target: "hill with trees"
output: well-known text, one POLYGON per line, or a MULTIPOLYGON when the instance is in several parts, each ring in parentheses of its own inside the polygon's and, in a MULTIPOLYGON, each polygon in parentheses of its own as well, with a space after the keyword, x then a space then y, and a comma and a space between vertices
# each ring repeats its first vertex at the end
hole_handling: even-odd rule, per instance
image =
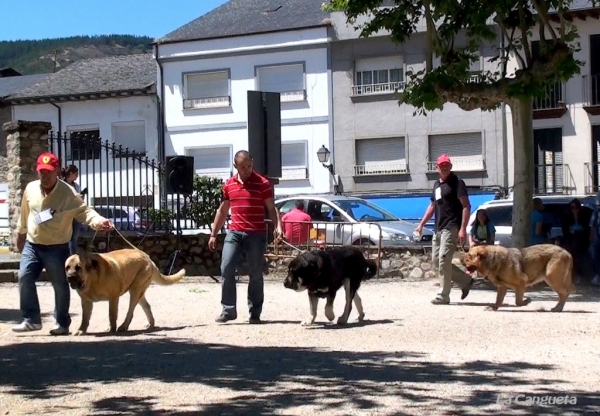
POLYGON ((121 35, 100 35, 98 36, 80 36, 52 39, 32 40, 0 41, 0 68, 11 67, 25 75, 31 74, 55 72, 78 60, 92 58, 98 58, 119 55, 124 55, 151 52, 153 38, 145 36, 121 35))

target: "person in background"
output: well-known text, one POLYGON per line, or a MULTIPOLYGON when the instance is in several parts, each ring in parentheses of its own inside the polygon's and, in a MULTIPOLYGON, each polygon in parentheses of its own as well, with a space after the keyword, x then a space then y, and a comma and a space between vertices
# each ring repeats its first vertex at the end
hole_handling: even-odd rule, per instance
POLYGON ((294 208, 282 216, 281 221, 284 235, 287 242, 294 245, 307 244, 308 242, 309 234, 311 226, 311 217, 304 210, 304 200, 296 200, 294 208))
POLYGON ((572 255, 573 259, 574 269, 576 276, 575 278, 576 282, 580 282, 583 275, 584 261, 590 240, 590 222, 582 208, 581 202, 575 198, 569 203, 570 212, 565 217, 562 222, 563 240, 563 247, 572 255))
POLYGON ((222 202, 215 216, 208 245, 211 251, 215 251, 217 246, 216 235, 223 226, 231 208, 231 223, 224 242, 221 259, 222 290, 221 297, 222 313, 215 319, 218 324, 237 319, 236 303, 237 304, 235 271, 241 258, 242 251, 246 251, 249 270, 248 299, 247 303, 250 315, 249 324, 259 324, 264 298, 263 260, 266 247, 266 226, 264 211, 266 206, 275 228, 274 232, 276 240, 283 238, 279 214, 274 204, 273 188, 269 180, 253 170, 253 160, 249 152, 243 150, 237 152, 234 157, 234 166, 238 173, 227 180, 222 189, 222 202))
MULTIPOLYGON (((74 165, 70 165, 64 168, 63 167, 61 174, 62 180, 74 188, 77 193, 81 195, 81 191, 80 186, 75 182, 78 178, 78 167, 74 165)), ((72 227, 73 231, 71 239, 69 243, 69 247, 71 255, 76 254, 78 245, 78 240, 81 228, 81 223, 75 219, 73 219, 72 227)))
POLYGON ((590 239, 591 243, 589 249, 590 256, 594 270, 594 274, 590 284, 596 286, 600 286, 600 190, 596 196, 596 205, 590 220, 590 239))
POLYGON ((544 226, 545 220, 543 203, 540 198, 533 198, 533 211, 531 215, 531 226, 530 245, 543 244, 547 242, 548 235, 546 231, 544 226))
POLYGON ((471 225, 471 230, 469 238, 470 247, 481 245, 494 245, 496 229, 490 220, 485 209, 478 209, 475 219, 471 225))
POLYGON ((452 172, 452 164, 449 156, 445 154, 438 157, 436 165, 439 178, 434 185, 430 203, 421 221, 415 230, 420 236, 425 225, 435 213, 435 232, 432 243, 432 260, 434 268, 439 273, 440 283, 440 291, 431 303, 435 305, 446 305, 450 303, 450 293, 453 281, 462 289, 461 299, 465 299, 474 283, 474 279, 465 274, 453 274, 452 259, 458 243, 462 246, 467 240, 466 228, 470 214, 470 203, 465 182, 452 172))
POLYGON ((72 233, 71 226, 74 218, 97 230, 111 230, 114 224, 86 205, 77 192, 63 181, 59 180, 60 165, 56 156, 51 153, 43 153, 38 157, 36 169, 39 179, 28 184, 23 192, 20 215, 16 225, 17 233, 15 245, 21 254, 20 266, 18 274, 20 305, 24 321, 11 329, 15 332, 25 332, 41 330, 42 326, 36 284, 44 267, 50 276, 55 295, 55 305, 54 316, 57 324, 50 331, 50 335, 68 335, 71 321, 69 313, 70 301, 70 291, 65 272, 65 262, 70 255, 69 244, 72 233))

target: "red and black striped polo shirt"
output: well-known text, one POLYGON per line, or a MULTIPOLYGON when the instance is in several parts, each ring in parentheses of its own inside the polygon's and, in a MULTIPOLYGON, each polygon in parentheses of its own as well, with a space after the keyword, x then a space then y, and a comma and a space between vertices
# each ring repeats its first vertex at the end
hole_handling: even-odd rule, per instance
POLYGON ((247 181, 242 183, 236 175, 227 180, 223 187, 223 199, 229 201, 231 213, 231 223, 228 228, 232 230, 248 232, 266 230, 264 202, 269 198, 273 198, 273 191, 272 186, 268 179, 260 175, 253 171, 247 181))

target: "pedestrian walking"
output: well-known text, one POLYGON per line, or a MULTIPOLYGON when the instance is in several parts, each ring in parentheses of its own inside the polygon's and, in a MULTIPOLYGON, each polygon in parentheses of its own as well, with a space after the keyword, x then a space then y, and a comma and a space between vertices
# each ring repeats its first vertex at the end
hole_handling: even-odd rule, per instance
POLYGON ((449 304, 452 280, 462 289, 461 299, 466 298, 475 280, 463 274, 453 275, 452 260, 457 244, 464 245, 467 237, 466 228, 470 214, 470 204, 465 182, 452 172, 452 166, 451 159, 446 153, 437 158, 436 168, 440 178, 435 182, 429 204, 421 221, 415 230, 421 234, 426 223, 435 215, 435 230, 432 247, 432 260, 434 268, 439 273, 440 291, 431 302, 436 305, 449 304))
POLYGON ((17 222, 17 235, 15 245, 22 254, 18 276, 20 300, 20 308, 24 318, 23 322, 13 328, 14 333, 41 330, 42 326, 36 284, 44 267, 50 276, 55 295, 55 305, 54 316, 57 323, 50 332, 51 335, 68 335, 71 321, 69 313, 70 301, 70 290, 65 273, 65 262, 70 255, 69 242, 71 240, 73 219, 87 223, 91 228, 108 230, 114 227, 112 223, 87 206, 76 191, 64 182, 59 180, 60 165, 56 156, 51 153, 43 153, 38 157, 36 169, 39 179, 29 183, 23 193, 21 205, 21 214, 17 222))
POLYGON ((281 239, 282 233, 279 215, 274 203, 274 193, 270 181, 253 170, 253 161, 249 152, 242 150, 235 154, 234 163, 237 173, 223 184, 222 194, 223 200, 215 216, 209 243, 209 250, 216 251, 216 235, 225 223, 229 210, 231 210, 231 222, 223 245, 221 264, 222 288, 221 301, 222 311, 215 322, 222 323, 237 319, 237 302, 235 274, 242 252, 246 253, 249 267, 248 302, 250 324, 257 324, 261 322, 260 317, 264 300, 263 262, 266 248, 266 236, 267 228, 264 212, 266 207, 274 226, 275 238, 281 239))
MULTIPOLYGON (((62 180, 71 186, 81 197, 81 190, 79 185, 76 181, 78 178, 78 174, 79 172, 77 166, 73 165, 70 165, 62 170, 61 174, 62 180)), ((72 229, 73 230, 71 239, 69 243, 70 255, 76 254, 78 246, 78 240, 81 228, 81 224, 82 223, 73 218, 72 229)))

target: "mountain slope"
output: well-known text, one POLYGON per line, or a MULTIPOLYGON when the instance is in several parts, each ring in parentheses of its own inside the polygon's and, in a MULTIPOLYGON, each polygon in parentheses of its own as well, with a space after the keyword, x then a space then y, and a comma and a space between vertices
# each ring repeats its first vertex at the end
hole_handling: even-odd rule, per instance
POLYGON ((151 46, 152 38, 144 36, 120 35, 103 35, 99 36, 80 36, 64 38, 36 40, 0 41, 0 68, 11 67, 25 75, 39 73, 46 73, 58 71, 73 62, 82 59, 95 58, 151 52, 151 46))

